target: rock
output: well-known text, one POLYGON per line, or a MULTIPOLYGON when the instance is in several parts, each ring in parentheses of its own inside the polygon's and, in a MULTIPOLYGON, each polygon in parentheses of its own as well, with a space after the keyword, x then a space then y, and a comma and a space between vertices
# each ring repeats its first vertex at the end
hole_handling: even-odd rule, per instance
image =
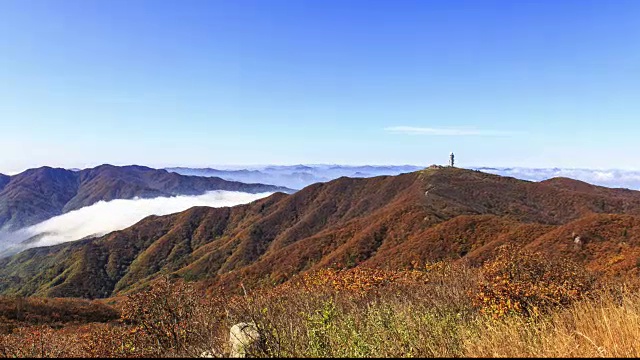
POLYGON ((213 350, 206 350, 201 353, 199 357, 202 358, 217 358, 226 357, 224 353, 219 351, 215 349, 211 349, 213 350))
POLYGON ((215 358, 220 356, 215 356, 217 355, 213 352, 209 351, 203 351, 200 355, 199 357, 202 358, 215 358))
POLYGON ((230 330, 230 337, 229 341, 230 349, 230 353, 229 357, 234 357, 238 358, 245 357, 253 352, 257 350, 261 337, 254 322, 248 323, 241 322, 232 326, 230 330))
POLYGON ((428 198, 429 194, 430 191, 435 189, 435 186, 431 185, 426 189, 424 196, 425 195, 426 198, 427 196, 428 198))

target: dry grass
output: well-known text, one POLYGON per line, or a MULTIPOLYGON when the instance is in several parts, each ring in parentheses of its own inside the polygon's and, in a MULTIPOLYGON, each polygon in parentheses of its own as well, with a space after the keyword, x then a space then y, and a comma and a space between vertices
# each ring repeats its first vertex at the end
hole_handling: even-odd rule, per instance
MULTIPOLYGON (((567 292, 560 292, 562 303, 550 302, 535 313, 511 309, 500 316, 483 308, 486 304, 472 301, 481 293, 486 294, 491 281, 484 276, 505 258, 499 258, 484 269, 476 269, 444 263, 438 263, 419 270, 386 271, 356 267, 346 271, 326 270, 298 277, 279 287, 253 291, 241 296, 218 295, 206 297, 190 284, 163 279, 146 291, 131 296, 122 303, 122 318, 119 323, 74 325, 55 330, 46 326, 24 326, 0 337, 0 355, 7 357, 62 357, 77 356, 133 357, 198 356, 202 351, 209 350, 218 355, 228 355, 227 341, 231 324, 254 321, 264 337, 250 355, 258 357, 502 357, 577 357, 636 357, 640 355, 640 294, 626 289, 609 287, 607 291, 590 289, 587 296, 567 297, 567 292)), ((528 256, 531 266, 523 267, 526 276, 538 268, 541 272, 539 285, 549 288, 547 279, 561 279, 564 285, 567 276, 546 276, 547 271, 576 271, 571 267, 550 267, 528 256)), ((521 294, 521 284, 505 293, 502 278, 496 285, 498 299, 521 294)))
POLYGON ((460 342, 457 334, 458 324, 469 320, 475 311, 469 298, 469 291, 477 285, 476 273, 467 268, 443 264, 428 271, 387 272, 378 270, 359 268, 343 271, 327 270, 304 276, 296 281, 271 291, 251 293, 228 308, 230 323, 249 320, 254 321, 265 336, 264 344, 255 356, 342 357, 372 357, 454 356, 460 353, 460 342))
POLYGON ((620 297, 604 293, 594 299, 584 300, 536 320, 520 317, 512 317, 497 321, 486 318, 477 320, 475 326, 468 327, 464 335, 464 356, 484 357, 640 357, 640 294, 625 291, 620 297))

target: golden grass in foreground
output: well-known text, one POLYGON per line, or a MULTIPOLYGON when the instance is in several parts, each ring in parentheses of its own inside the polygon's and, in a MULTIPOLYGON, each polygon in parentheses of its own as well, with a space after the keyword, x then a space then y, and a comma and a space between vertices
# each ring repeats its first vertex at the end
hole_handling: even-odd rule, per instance
POLYGON ((536 316, 527 316, 515 313, 497 318, 469 306, 468 299, 453 295, 470 285, 459 277, 461 272, 448 273, 448 279, 436 279, 438 294, 434 297, 433 284, 426 283, 419 287, 389 286, 384 297, 362 303, 357 299, 338 296, 321 299, 309 296, 304 300, 293 295, 281 303, 256 297, 243 305, 255 308, 241 310, 237 320, 251 318, 268 334, 265 346, 256 356, 377 357, 551 357, 640 357, 640 294, 628 291, 596 292, 590 297, 536 316), (395 293, 392 288, 403 289, 395 293))
POLYGON ((476 321, 475 327, 465 327, 464 340, 464 356, 527 357, 640 357, 640 294, 627 292, 617 298, 604 293, 595 299, 581 301, 547 316, 541 317, 534 322, 530 319, 519 317, 511 317, 498 321, 484 319, 476 321))
POLYGON ((46 326, 24 326, 0 337, 0 356, 10 357, 39 356, 135 357, 196 356, 207 349, 221 355, 228 354, 227 343, 230 327, 237 322, 254 321, 265 338, 251 355, 261 357, 442 357, 461 357, 514 356, 519 357, 640 356, 640 293, 609 285, 603 290, 595 290, 593 283, 573 266, 554 265, 529 253, 523 257, 500 257, 479 269, 440 263, 417 270, 389 271, 361 268, 346 270, 326 270, 304 275, 276 288, 257 290, 243 296, 218 295, 205 297, 191 285, 180 281, 173 283, 166 279, 155 283, 151 289, 131 296, 122 303, 122 318, 118 323, 75 325, 56 330, 46 326), (527 266, 512 266, 514 261, 523 264, 527 266))

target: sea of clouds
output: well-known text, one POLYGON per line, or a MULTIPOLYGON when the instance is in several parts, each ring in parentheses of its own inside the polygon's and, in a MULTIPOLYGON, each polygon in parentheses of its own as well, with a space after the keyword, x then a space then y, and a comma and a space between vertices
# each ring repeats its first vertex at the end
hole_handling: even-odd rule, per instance
POLYGON ((474 169, 503 176, 509 176, 523 180, 540 181, 556 177, 565 177, 586 182, 595 185, 604 186, 614 188, 626 188, 636 190, 640 190, 640 171, 634 170, 608 169, 609 170, 597 169, 553 168, 535 168, 513 167, 491 168, 493 167, 478 167, 474 169))
POLYGON ((0 234, 0 256, 13 254, 28 248, 55 245, 88 237, 104 235, 113 231, 124 229, 136 223, 149 215, 165 215, 183 211, 195 206, 224 207, 247 203, 254 201, 272 194, 273 193, 250 193, 227 191, 211 191, 202 195, 190 196, 161 197, 149 199, 121 199, 109 201, 101 201, 89 206, 57 216, 35 225, 10 233, 0 234))
MULTIPOLYGON (((285 186, 296 189, 300 189, 313 183, 330 181, 341 176, 356 177, 369 177, 383 175, 396 175, 402 173, 420 170, 427 166, 407 165, 395 166, 391 165, 381 166, 298 165, 292 166, 269 166, 226 169, 200 168, 167 168, 167 170, 185 175, 208 176, 216 176, 228 180, 244 182, 253 182, 285 186)), ((609 169, 551 168, 501 167, 468 167, 472 169, 504 176, 509 176, 524 180, 540 181, 556 177, 566 177, 602 186, 627 188, 636 190, 640 190, 640 171, 634 170, 609 169)))
POLYGON ((226 180, 248 183, 261 183, 287 187, 294 189, 301 189, 311 184, 319 182, 326 182, 343 176, 360 178, 384 175, 397 175, 401 173, 416 171, 424 168, 424 166, 408 165, 370 165, 360 166, 317 164, 301 165, 276 165, 245 167, 219 168, 188 168, 184 167, 174 168, 166 168, 165 170, 178 173, 183 175, 202 176, 208 177, 213 176, 222 178, 226 180))

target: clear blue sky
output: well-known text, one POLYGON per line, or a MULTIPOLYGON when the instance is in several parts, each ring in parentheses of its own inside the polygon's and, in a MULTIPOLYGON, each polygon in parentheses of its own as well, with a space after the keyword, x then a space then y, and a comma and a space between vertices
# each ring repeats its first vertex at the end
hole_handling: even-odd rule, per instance
POLYGON ((156 167, 181 165, 330 163, 349 164, 418 164, 445 163, 449 152, 455 151, 459 166, 498 166, 640 168, 640 0, 515 1, 428 1, 366 1, 124 0, 0 0, 0 172, 14 172, 37 166, 87 167, 103 163, 148 165, 156 167))

